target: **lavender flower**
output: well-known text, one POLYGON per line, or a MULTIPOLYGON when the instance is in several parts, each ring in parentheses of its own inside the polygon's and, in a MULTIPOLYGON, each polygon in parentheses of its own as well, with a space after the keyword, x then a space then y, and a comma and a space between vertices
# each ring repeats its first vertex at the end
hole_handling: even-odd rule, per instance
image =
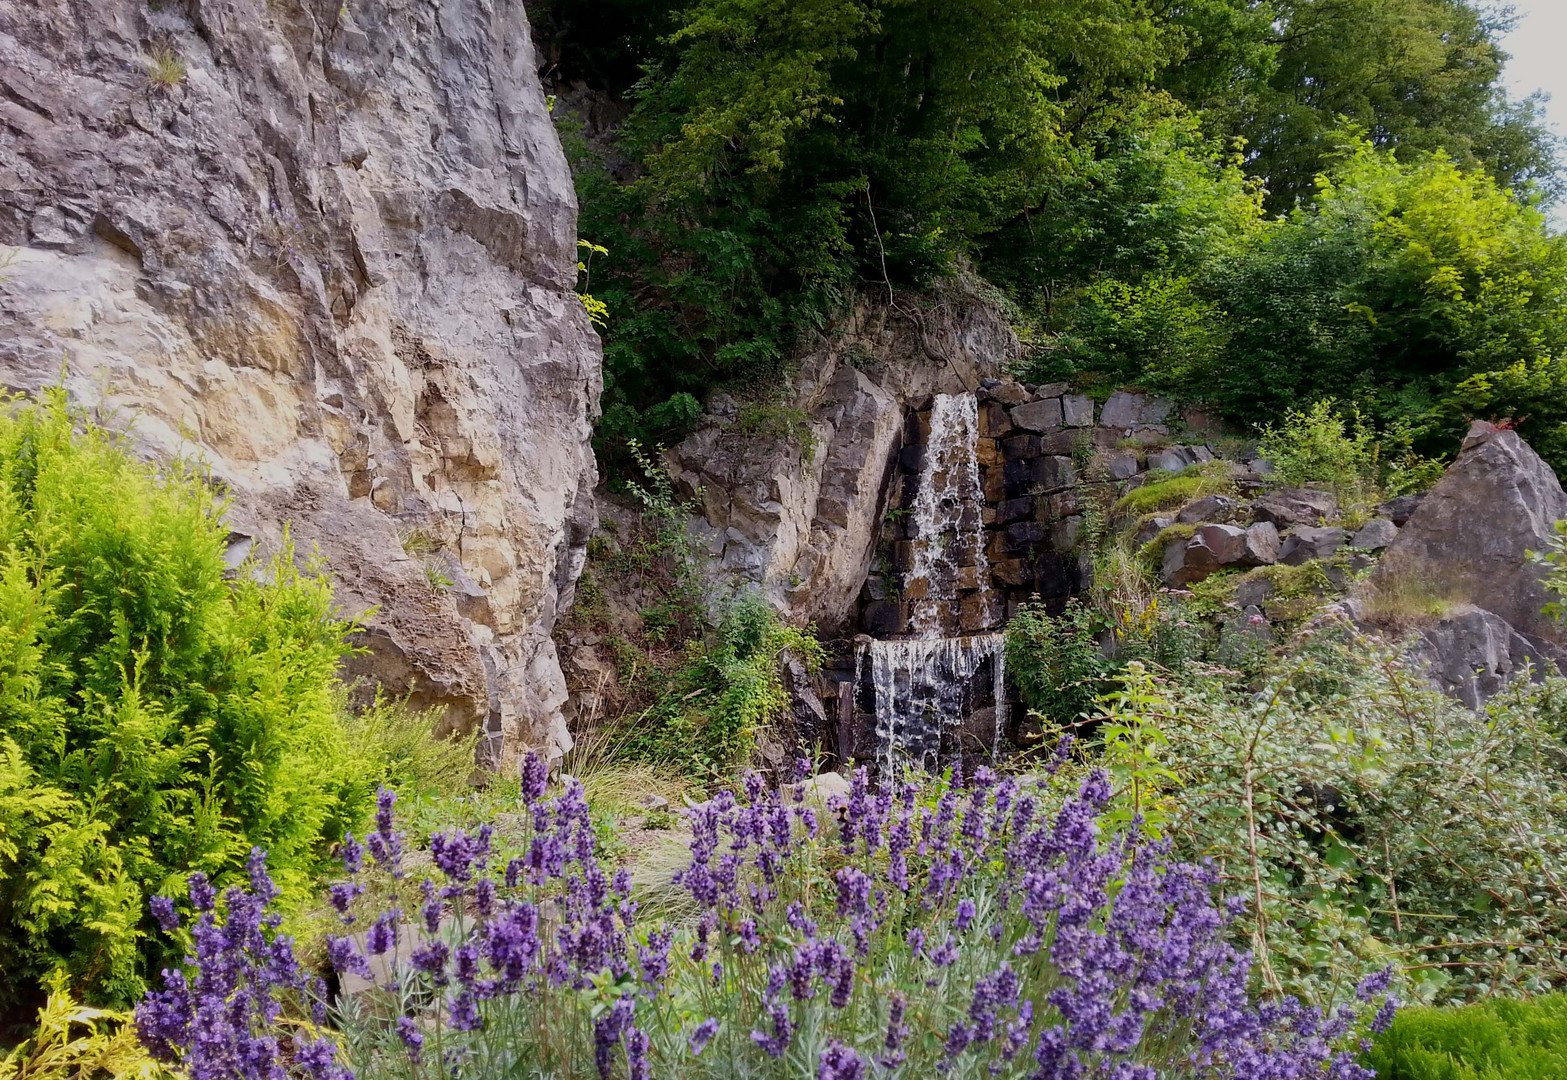
POLYGON ((172 899, 155 895, 150 902, 151 912, 163 931, 171 933, 180 927, 180 920, 172 899))
POLYGON ((826 1049, 822 1051, 816 1080, 862 1080, 865 1076, 865 1065, 855 1052, 839 1042, 834 1042, 826 1049))
POLYGON ((700 1056, 710 1040, 716 1035, 719 1026, 717 1019, 709 1017, 695 1027, 689 1038, 689 1048, 692 1056, 700 1056))

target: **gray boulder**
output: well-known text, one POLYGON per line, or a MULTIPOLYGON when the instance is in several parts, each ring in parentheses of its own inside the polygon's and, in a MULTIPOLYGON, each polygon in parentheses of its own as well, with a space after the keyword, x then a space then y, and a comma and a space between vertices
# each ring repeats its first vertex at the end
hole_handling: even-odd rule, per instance
POLYGON ((1470 602, 1500 617, 1525 636, 1558 645, 1565 643, 1562 628, 1541 612, 1551 598, 1542 585, 1542 569, 1529 561, 1526 552, 1547 550, 1555 521, 1567 517, 1567 497, 1552 469, 1514 432, 1476 421, 1458 457, 1440 482, 1426 494, 1366 582, 1366 589, 1401 589, 1415 583, 1453 600, 1470 602))
POLYGON ((1181 524, 1194 524, 1206 522, 1227 523, 1236 516, 1238 505, 1235 499, 1222 495, 1209 495, 1196 500, 1182 508, 1175 519, 1181 524))
POLYGON ((1056 430, 1062 426, 1063 416, 1061 401, 1053 397, 1018 405, 1010 411, 1011 420, 1015 426, 1025 431, 1040 433, 1056 430))
POLYGON ((1174 518, 1164 515, 1158 515, 1150 518, 1137 529, 1133 536, 1133 542, 1139 546, 1150 542, 1166 528, 1174 523, 1174 518))
POLYGON ((1171 472, 1178 472, 1197 461, 1196 457, 1187 448, 1181 447, 1171 447, 1149 453, 1148 460, 1150 469, 1159 469, 1171 472))
POLYGON ((1409 656, 1423 665, 1430 682, 1475 710, 1527 668, 1535 679, 1540 679, 1559 654, 1558 650, 1527 639, 1499 616, 1479 608, 1466 605, 1452 611, 1433 624, 1422 628, 1409 656))
POLYGON ((1369 522, 1356 532, 1350 542, 1351 547, 1362 550, 1380 550, 1390 545, 1397 536, 1398 527, 1390 518, 1377 518, 1369 522))
POLYGON ((1101 410, 1100 425, 1109 428, 1129 429, 1135 427, 1161 424, 1173 409, 1172 403, 1165 399, 1153 398, 1137 393, 1119 391, 1111 395, 1101 410))
POLYGON ((1303 524, 1316 525, 1333 517, 1338 511, 1338 501, 1332 493, 1311 489, 1281 489, 1260 497, 1253 504, 1253 512, 1256 520, 1269 521, 1281 529, 1303 524))
POLYGON ((1417 509, 1424 498, 1424 493, 1418 493, 1399 497, 1382 504, 1378 508, 1378 514, 1389 519, 1396 525, 1400 527, 1404 525, 1417 509))
POLYGON ((1342 528, 1301 526, 1295 529, 1284 539, 1278 560, 1288 565, 1299 565, 1312 560, 1327 557, 1343 547, 1349 538, 1349 533, 1342 528))
POLYGON ((1275 562, 1278 556, 1278 535, 1270 523, 1260 523, 1249 528, 1223 524, 1208 524, 1198 529, 1188 541, 1170 543, 1165 552, 1160 574, 1168 585, 1181 586, 1198 582, 1220 569, 1233 566, 1255 566, 1275 562))
POLYGON ((1111 476, 1119 481, 1129 479, 1139 471, 1139 460, 1135 451, 1127 450, 1118 450, 1107 454, 1107 463, 1111 476))
POLYGON ((1077 395, 1069 394, 1062 398, 1063 421, 1067 427, 1092 427, 1094 422, 1094 401, 1087 395, 1077 395))

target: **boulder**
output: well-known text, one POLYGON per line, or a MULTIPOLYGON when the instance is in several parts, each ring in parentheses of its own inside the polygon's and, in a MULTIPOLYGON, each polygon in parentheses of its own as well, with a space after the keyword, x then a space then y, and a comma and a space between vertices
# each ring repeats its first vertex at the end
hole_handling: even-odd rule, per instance
POLYGON ((1389 519, 1397 526, 1402 527, 1414 513, 1425 497, 1424 493, 1401 496, 1382 504, 1378 508, 1378 513, 1382 516, 1389 519))
POLYGON ((1140 546, 1151 541, 1174 522, 1174 518, 1164 515, 1156 515, 1145 521, 1133 535, 1133 542, 1140 546))
POLYGON ((1278 535, 1269 523, 1260 523, 1249 528, 1223 524, 1205 525, 1198 529, 1189 540, 1172 542, 1166 549, 1161 570, 1162 579, 1169 585, 1182 586, 1203 580, 1217 570, 1232 566, 1256 566, 1275 562, 1278 555, 1278 535))
POLYGON ((1408 655, 1423 667, 1430 682, 1476 710, 1527 667, 1534 679, 1540 679, 1560 655, 1559 651, 1541 643, 1531 642, 1498 615, 1466 604, 1420 630, 1419 637, 1408 655))
POLYGON ((1397 536, 1398 527, 1390 518, 1377 518, 1368 522, 1356 532, 1350 542, 1351 547, 1362 550, 1380 550, 1390 545, 1397 536))
POLYGON ((1440 481, 1423 498, 1365 583, 1365 589, 1401 588, 1414 581, 1453 600, 1470 602, 1500 617, 1525 637, 1557 645, 1564 644, 1563 628, 1541 612, 1551 598, 1542 585, 1543 568, 1530 563, 1526 552, 1547 550, 1555 521, 1567 517, 1567 497, 1552 470, 1516 432, 1476 421, 1457 458, 1440 481))
POLYGON ((1266 577, 1246 575, 1237 585, 1234 596, 1235 602, 1243 608, 1259 607, 1272 597, 1275 591, 1274 583, 1266 577))
POLYGON ((1319 525, 1338 513, 1338 501, 1332 493, 1311 489, 1280 489, 1258 498, 1253 504, 1253 515, 1256 520, 1270 522, 1282 529, 1297 525, 1319 525))
POLYGON ((1241 561, 1243 565, 1251 566, 1270 565, 1278 561, 1280 557, 1280 537, 1275 526, 1268 522, 1257 522, 1246 528, 1246 551, 1241 561))
POLYGON ((1328 527, 1298 526, 1285 537, 1279 553, 1279 561, 1287 565, 1301 565, 1309 561, 1326 557, 1340 549, 1349 540, 1349 533, 1342 528, 1328 527))
POLYGON ((1177 522, 1185 524, 1195 524, 1207 522, 1222 523, 1228 522, 1236 516, 1238 508, 1236 500, 1228 496, 1220 495, 1208 495, 1196 500, 1182 508, 1176 518, 1177 522))
POLYGON ((1062 398, 1063 423, 1068 427, 1079 428, 1094 426, 1094 406, 1092 398, 1087 395, 1069 394, 1062 398))
POLYGON ((1137 453, 1131 450, 1117 450, 1108 453, 1106 463, 1112 477, 1117 480, 1126 480, 1135 475, 1141 469, 1137 453))
POLYGON ((1172 447, 1155 451, 1151 451, 1148 456, 1148 464, 1150 469, 1158 469, 1174 473, 1179 472, 1196 461, 1196 457, 1183 447, 1172 447))
POLYGON ((1010 413, 1012 423, 1023 431, 1040 433, 1054 430, 1062 426, 1063 418, 1062 402, 1054 397, 1015 406, 1010 413))

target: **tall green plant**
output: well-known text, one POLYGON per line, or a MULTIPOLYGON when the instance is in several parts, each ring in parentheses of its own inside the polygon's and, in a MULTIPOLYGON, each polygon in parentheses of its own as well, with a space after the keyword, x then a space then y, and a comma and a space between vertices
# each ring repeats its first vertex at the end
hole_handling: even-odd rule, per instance
POLYGON ((31 996, 45 974, 59 968, 93 1000, 128 1001, 162 958, 147 942, 147 898, 200 869, 221 882, 237 871, 253 844, 268 847, 287 895, 303 898, 332 841, 357 822, 370 794, 364 768, 347 750, 339 723, 335 676, 352 625, 335 613, 330 587, 318 566, 297 567, 289 544, 269 563, 225 581, 223 508, 193 468, 177 465, 161 472, 138 461, 120 439, 70 412, 59 389, 36 405, 11 400, 0 413, 0 970, 0 1009, 31 996))

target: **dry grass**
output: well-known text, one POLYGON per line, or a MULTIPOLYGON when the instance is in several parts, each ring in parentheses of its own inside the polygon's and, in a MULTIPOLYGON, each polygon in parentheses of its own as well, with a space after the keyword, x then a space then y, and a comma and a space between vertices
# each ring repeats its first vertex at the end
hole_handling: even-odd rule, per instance
POLYGON ((1404 632, 1429 626, 1471 601, 1455 582, 1428 574, 1396 573, 1379 575, 1368 582, 1358 593, 1360 622, 1385 631, 1404 632))
POLYGON ((176 52, 166 48, 157 50, 146 62, 148 82, 154 89, 169 90, 179 85, 184 79, 187 73, 187 64, 176 52))

